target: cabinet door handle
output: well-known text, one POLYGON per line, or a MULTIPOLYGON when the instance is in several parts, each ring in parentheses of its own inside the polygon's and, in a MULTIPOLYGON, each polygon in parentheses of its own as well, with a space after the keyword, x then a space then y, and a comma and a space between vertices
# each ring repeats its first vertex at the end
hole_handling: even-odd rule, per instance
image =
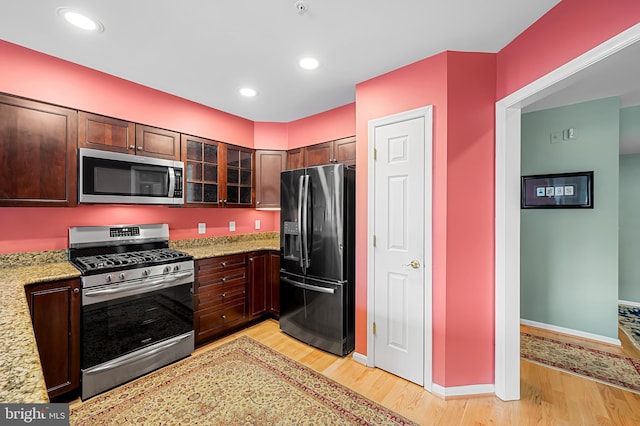
POLYGON ((130 149, 135 149, 135 146, 134 145, 130 145, 129 148, 130 149))
POLYGON ((141 151, 143 149, 142 146, 138 146, 137 149, 141 151))
POLYGON ((76 288, 73 289, 73 293, 78 294, 80 291, 80 289, 76 287, 76 288))
POLYGON ((222 293, 221 296, 222 298, 226 297, 226 293, 222 293))
POLYGON ((221 316, 222 319, 226 319, 226 315, 224 314, 222 315, 221 316))

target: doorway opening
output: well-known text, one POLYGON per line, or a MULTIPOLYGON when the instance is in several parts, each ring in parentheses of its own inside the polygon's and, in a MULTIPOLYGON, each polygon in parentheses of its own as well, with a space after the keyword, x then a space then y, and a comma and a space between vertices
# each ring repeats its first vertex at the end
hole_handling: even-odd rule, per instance
POLYGON ((640 23, 609 40, 510 95, 496 103, 495 237, 495 393, 501 400, 516 400, 520 398, 520 213, 521 110, 528 105, 560 91, 580 79, 579 73, 640 41, 640 23))

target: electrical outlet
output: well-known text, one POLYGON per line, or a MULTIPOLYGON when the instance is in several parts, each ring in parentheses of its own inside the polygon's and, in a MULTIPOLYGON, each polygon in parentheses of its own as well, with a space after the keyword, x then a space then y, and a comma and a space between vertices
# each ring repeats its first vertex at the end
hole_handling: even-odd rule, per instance
POLYGON ((261 228, 261 223, 259 219, 256 219, 255 222, 255 229, 258 230, 261 228))
POLYGON ((236 222, 234 221, 230 221, 229 224, 229 231, 236 231, 236 222))
POLYGON ((205 234, 206 232, 206 223, 198 223, 198 234, 205 234))

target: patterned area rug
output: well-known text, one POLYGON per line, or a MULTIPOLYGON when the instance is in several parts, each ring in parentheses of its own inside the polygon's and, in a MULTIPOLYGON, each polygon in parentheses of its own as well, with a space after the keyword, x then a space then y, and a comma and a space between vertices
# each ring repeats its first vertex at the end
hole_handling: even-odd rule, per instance
POLYGON ((521 358, 569 372, 638 393, 640 393, 640 360, 602 351, 584 347, 580 345, 563 342, 549 338, 537 336, 521 332, 520 344, 521 348, 521 358))
POLYGON ((621 304, 619 306, 619 326, 638 350, 640 350, 640 308, 621 304))
POLYGON ((197 425, 415 425, 417 424, 327 378, 320 374, 244 335, 235 340, 153 372, 147 376, 90 399, 69 412, 71 425, 197 425))

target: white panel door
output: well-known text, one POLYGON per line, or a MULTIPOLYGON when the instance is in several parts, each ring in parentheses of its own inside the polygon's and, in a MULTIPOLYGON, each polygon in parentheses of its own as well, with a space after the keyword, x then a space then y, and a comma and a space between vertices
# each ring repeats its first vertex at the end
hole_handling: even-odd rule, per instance
MULTIPOLYGON (((425 275, 431 273, 431 257, 425 257, 425 241, 431 246, 431 229, 430 214, 425 215, 425 201, 428 197, 430 209, 431 186, 425 188, 425 182, 431 182, 431 164, 425 164, 425 149, 431 149, 430 143, 425 144, 425 117, 418 117, 374 127, 374 136, 375 159, 373 163, 374 171, 374 221, 373 230, 375 238, 374 257, 374 341, 374 357, 376 366, 420 385, 424 385, 425 362, 430 364, 431 352, 425 352, 425 275)), ((430 315, 428 321, 431 328, 430 315)))

